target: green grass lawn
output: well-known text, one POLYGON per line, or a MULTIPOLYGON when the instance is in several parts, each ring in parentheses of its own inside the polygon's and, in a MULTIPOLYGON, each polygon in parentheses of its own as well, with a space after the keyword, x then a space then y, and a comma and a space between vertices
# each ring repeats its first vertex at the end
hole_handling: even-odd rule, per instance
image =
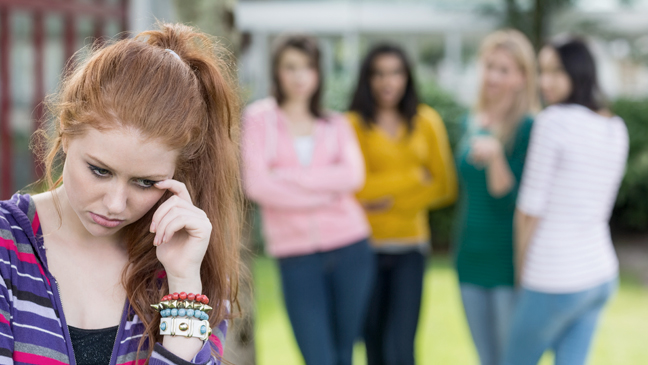
MULTIPOLYGON (((477 364, 477 358, 464 317, 459 294, 456 276, 446 257, 438 256, 430 262, 426 273, 424 295, 416 346, 416 355, 418 364, 477 364)), ((592 365, 639 365, 648 364, 648 288, 641 287, 637 280, 622 275, 620 290, 605 312, 596 337, 590 363, 592 365)), ((254 270, 256 310, 255 320, 257 361, 258 365, 302 365, 303 361, 295 342, 283 304, 277 268, 274 260, 264 257, 255 259, 254 270)), ((357 345, 354 357, 354 365, 365 364, 362 345, 357 345)), ((551 355, 547 354, 541 363, 543 365, 552 364, 551 355)))

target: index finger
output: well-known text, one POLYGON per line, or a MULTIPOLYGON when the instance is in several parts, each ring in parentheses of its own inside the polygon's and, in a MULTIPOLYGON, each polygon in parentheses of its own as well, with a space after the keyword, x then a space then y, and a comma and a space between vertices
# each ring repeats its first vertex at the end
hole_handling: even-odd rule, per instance
POLYGON ((163 180, 158 182, 153 185, 159 189, 167 189, 180 198, 193 204, 191 197, 185 184, 176 180, 172 179, 163 180))

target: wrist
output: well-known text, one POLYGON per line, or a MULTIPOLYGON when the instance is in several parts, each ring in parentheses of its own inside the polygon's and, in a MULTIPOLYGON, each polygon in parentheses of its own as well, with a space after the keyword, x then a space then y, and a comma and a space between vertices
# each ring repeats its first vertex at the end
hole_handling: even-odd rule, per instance
POLYGON ((169 289, 169 293, 179 292, 194 293, 198 294, 202 292, 202 284, 201 280, 200 275, 189 276, 185 277, 177 277, 167 274, 167 278, 169 289))
POLYGON ((491 157, 488 162, 489 166, 490 165, 497 162, 501 162, 505 160, 504 150, 503 149, 501 145, 499 145, 499 146, 491 156, 491 157))

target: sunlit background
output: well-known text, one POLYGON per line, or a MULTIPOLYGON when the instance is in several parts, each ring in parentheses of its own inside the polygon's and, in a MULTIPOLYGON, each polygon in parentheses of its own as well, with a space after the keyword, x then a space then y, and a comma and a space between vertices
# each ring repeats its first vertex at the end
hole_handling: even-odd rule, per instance
MULTIPOLYGON (((75 53, 98 39, 110 39, 151 28, 156 20, 187 22, 221 38, 223 44, 236 56, 242 97, 248 102, 269 95, 269 59, 273 39, 285 32, 303 32, 319 36, 325 80, 325 103, 331 109, 345 111, 361 59, 370 45, 387 40, 403 46, 414 66, 423 101, 442 113, 453 144, 458 139, 457 121, 470 107, 476 95, 478 75, 477 51, 480 41, 491 31, 505 26, 518 28, 527 34, 537 48, 550 37, 565 32, 587 36, 597 60, 600 80, 613 111, 624 118, 632 135, 628 168, 612 219, 616 248, 622 264, 622 286, 606 313, 594 345, 592 364, 648 364, 648 183, 648 0, 366 0, 362 1, 168 0, 0 0, 0 198, 5 199, 41 176, 29 146, 29 139, 45 113, 40 102, 56 89, 64 69, 75 53)), ((434 253, 426 275, 423 309, 417 340, 417 361, 421 364, 477 364, 476 356, 462 312, 457 281, 448 256, 452 212, 451 208, 431 214, 434 253)), ((264 256, 257 215, 252 225, 247 243, 255 254, 246 256, 255 293, 253 299, 246 293, 245 317, 229 335, 228 356, 235 364, 302 364, 283 306, 275 261, 264 256)), ((363 364, 362 347, 358 346, 355 358, 357 364, 363 364)))

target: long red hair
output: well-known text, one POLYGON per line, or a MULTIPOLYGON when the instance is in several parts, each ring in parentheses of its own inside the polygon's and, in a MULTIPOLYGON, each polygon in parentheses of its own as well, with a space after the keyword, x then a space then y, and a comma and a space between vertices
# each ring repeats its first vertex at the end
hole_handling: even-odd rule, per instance
MULTIPOLYGON (((74 65, 63 81, 60 90, 48 103, 54 121, 49 146, 43 160, 47 185, 52 190, 62 184, 62 178, 54 176, 64 158, 62 148, 63 140, 83 134, 90 126, 102 130, 120 127, 134 127, 149 138, 159 139, 172 148, 180 151, 174 178, 185 184, 195 204, 209 216, 213 227, 209 245, 201 267, 203 293, 209 297, 214 308, 209 320, 213 327, 230 316, 225 302, 229 301, 233 308, 238 308, 239 247, 241 239, 242 207, 238 146, 239 101, 227 55, 212 38, 187 26, 179 24, 161 24, 159 30, 146 31, 130 39, 124 39, 91 51, 88 57, 74 65)), ((122 281, 132 308, 147 327, 139 348, 149 341, 149 355, 154 342, 163 340, 158 332, 160 317, 148 306, 159 301, 168 290, 166 280, 160 280, 164 268, 157 259, 153 242, 154 236, 148 229, 155 209, 172 194, 168 193, 141 219, 125 228, 129 261, 123 272, 122 281)))

